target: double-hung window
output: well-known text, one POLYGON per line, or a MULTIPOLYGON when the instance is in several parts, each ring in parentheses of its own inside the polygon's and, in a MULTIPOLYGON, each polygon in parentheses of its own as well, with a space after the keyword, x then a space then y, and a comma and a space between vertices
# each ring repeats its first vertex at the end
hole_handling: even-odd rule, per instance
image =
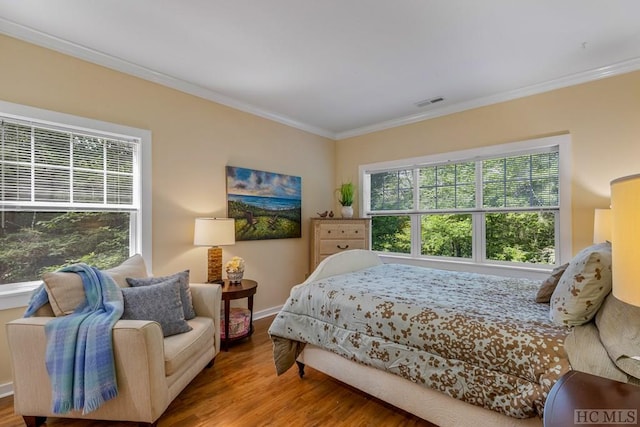
MULTIPOLYGON (((38 280, 42 274, 70 263, 83 262, 105 269, 118 264, 134 253, 141 253, 143 249, 142 209, 143 205, 142 170, 142 144, 149 132, 132 129, 129 135, 105 131, 109 124, 98 122, 103 129, 95 129, 0 113, 0 285, 11 285, 38 280)), ((63 119, 73 116, 59 115, 63 119)))
POLYGON ((562 169, 566 167, 569 136, 563 135, 463 152, 362 166, 361 170, 364 213, 372 218, 372 249, 387 254, 423 259, 498 266, 547 268, 557 264, 568 254, 569 212, 569 184, 562 169))

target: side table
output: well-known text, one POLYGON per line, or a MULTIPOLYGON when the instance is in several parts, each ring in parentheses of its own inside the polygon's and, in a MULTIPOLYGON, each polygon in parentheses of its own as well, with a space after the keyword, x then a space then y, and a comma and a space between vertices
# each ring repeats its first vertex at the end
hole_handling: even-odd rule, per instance
POLYGON ((544 409, 544 427, 567 427, 583 425, 599 426, 612 425, 640 425, 638 414, 640 407, 640 387, 577 371, 570 371, 559 379, 549 392, 544 409))
POLYGON ((225 279, 222 285, 222 299, 224 303, 225 336, 222 340, 222 347, 224 351, 228 351, 229 343, 238 340, 251 336, 254 330, 253 325, 253 297, 256 293, 258 284, 256 281, 247 279, 242 279, 240 283, 230 283, 230 280, 225 279), (249 329, 246 334, 231 338, 229 330, 230 321, 229 317, 231 309, 230 304, 231 300, 241 299, 242 298, 248 298, 248 309, 250 312, 250 324, 249 329))

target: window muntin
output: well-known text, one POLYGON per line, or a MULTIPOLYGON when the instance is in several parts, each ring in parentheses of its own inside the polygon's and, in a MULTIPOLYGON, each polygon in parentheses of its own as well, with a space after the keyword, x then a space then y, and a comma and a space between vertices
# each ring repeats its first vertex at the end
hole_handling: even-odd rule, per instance
POLYGON ((35 123, 24 122, 0 116, 0 208, 27 208, 32 209, 58 207, 64 210, 81 208, 113 210, 113 209, 136 210, 140 206, 136 185, 140 141, 118 139, 102 135, 87 135, 72 131, 54 129, 35 123))
POLYGON ((491 159, 482 161, 483 193, 483 207, 492 208, 535 207, 539 206, 548 207, 558 206, 559 202, 558 194, 559 182, 559 155, 558 151, 538 153, 491 159))
MULTIPOLYGON (((496 146, 483 150, 492 154, 482 153, 478 150, 470 150, 468 155, 452 152, 454 158, 443 160, 447 155, 432 156, 434 160, 411 159, 406 162, 414 166, 403 168, 402 161, 379 164, 380 172, 376 170, 376 165, 362 166, 363 182, 366 193, 363 198, 364 213, 372 218, 372 236, 376 234, 375 219, 378 215, 389 215, 392 209, 394 215, 406 214, 412 242, 410 255, 414 258, 460 259, 479 264, 549 265, 559 262, 560 235, 567 236, 569 232, 559 226, 570 222, 570 218, 560 212, 560 146, 557 142, 567 137, 551 137, 533 141, 527 149, 528 142, 507 144, 503 150, 496 146), (451 215, 467 214, 465 221, 472 226, 471 239, 472 255, 459 250, 446 252, 438 249, 433 240, 440 237, 442 233, 429 235, 422 230, 430 229, 429 218, 443 219, 434 214, 451 215), (377 210, 369 201, 378 189, 376 181, 370 180, 369 176, 386 173, 390 170, 402 170, 406 178, 403 190, 411 189, 415 199, 410 207, 397 205, 385 211, 377 210), (509 240, 491 241, 496 238, 486 234, 485 224, 490 218, 489 231, 502 220, 504 230, 513 229, 513 225, 505 221, 509 219, 516 224, 528 223, 521 218, 543 218, 546 232, 545 239, 530 238, 538 246, 524 245, 514 237, 509 240), (497 251, 497 247, 506 243, 508 247, 497 251), (505 212, 520 215, 508 217, 505 212), (544 142, 554 140, 553 145, 544 142), (522 250, 530 250, 523 255, 522 250)), ((399 199, 396 195, 390 193, 393 187, 387 186, 385 195, 388 200, 399 199)), ((407 253, 395 250, 393 246, 376 249, 389 253, 407 253)), ((458 230, 452 225, 451 236, 457 237, 458 230)), ((567 184, 565 179, 565 200, 569 200, 567 184)), ((393 240, 393 236, 386 236, 386 240, 393 240)))
POLYGON ((452 164, 423 167, 419 169, 419 183, 420 187, 419 200, 419 210, 423 211, 432 210, 475 208, 475 162, 465 162, 452 164))
POLYGON ((413 193, 414 181, 412 169, 389 171, 371 174, 371 209, 376 211, 395 210, 404 210, 411 209, 414 200, 413 193))

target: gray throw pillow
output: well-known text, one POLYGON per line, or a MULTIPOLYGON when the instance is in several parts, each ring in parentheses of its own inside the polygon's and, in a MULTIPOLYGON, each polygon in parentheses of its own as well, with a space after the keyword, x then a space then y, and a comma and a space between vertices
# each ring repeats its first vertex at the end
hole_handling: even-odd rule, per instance
POLYGON ((182 304, 180 297, 180 284, 178 280, 174 279, 152 285, 137 287, 122 288, 122 292, 124 301, 124 311, 121 318, 127 320, 149 320, 158 322, 161 326, 164 337, 190 331, 192 329, 185 319, 182 304))
POLYGON ((191 292, 189 286, 189 270, 184 271, 172 275, 160 277, 140 278, 127 278, 126 280, 129 285, 133 287, 139 287, 157 284, 165 281, 177 279, 180 284, 180 296, 184 313, 184 317, 187 321, 197 316, 194 310, 191 292))

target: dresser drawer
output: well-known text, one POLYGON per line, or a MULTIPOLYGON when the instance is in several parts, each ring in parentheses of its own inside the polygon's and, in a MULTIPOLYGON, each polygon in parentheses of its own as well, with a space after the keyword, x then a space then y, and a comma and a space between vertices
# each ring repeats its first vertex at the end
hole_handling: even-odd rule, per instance
POLYGON ((320 250, 320 255, 329 255, 340 252, 345 250, 356 249, 366 249, 366 243, 364 239, 327 239, 319 242, 320 250))
POLYGON ((366 250, 370 249, 370 218, 354 218, 350 219, 338 218, 311 218, 310 257, 310 271, 313 271, 322 260, 331 255, 354 249, 362 249, 366 250))
POLYGON ((365 225, 361 223, 359 224, 320 224, 319 229, 319 239, 365 239, 365 225))

